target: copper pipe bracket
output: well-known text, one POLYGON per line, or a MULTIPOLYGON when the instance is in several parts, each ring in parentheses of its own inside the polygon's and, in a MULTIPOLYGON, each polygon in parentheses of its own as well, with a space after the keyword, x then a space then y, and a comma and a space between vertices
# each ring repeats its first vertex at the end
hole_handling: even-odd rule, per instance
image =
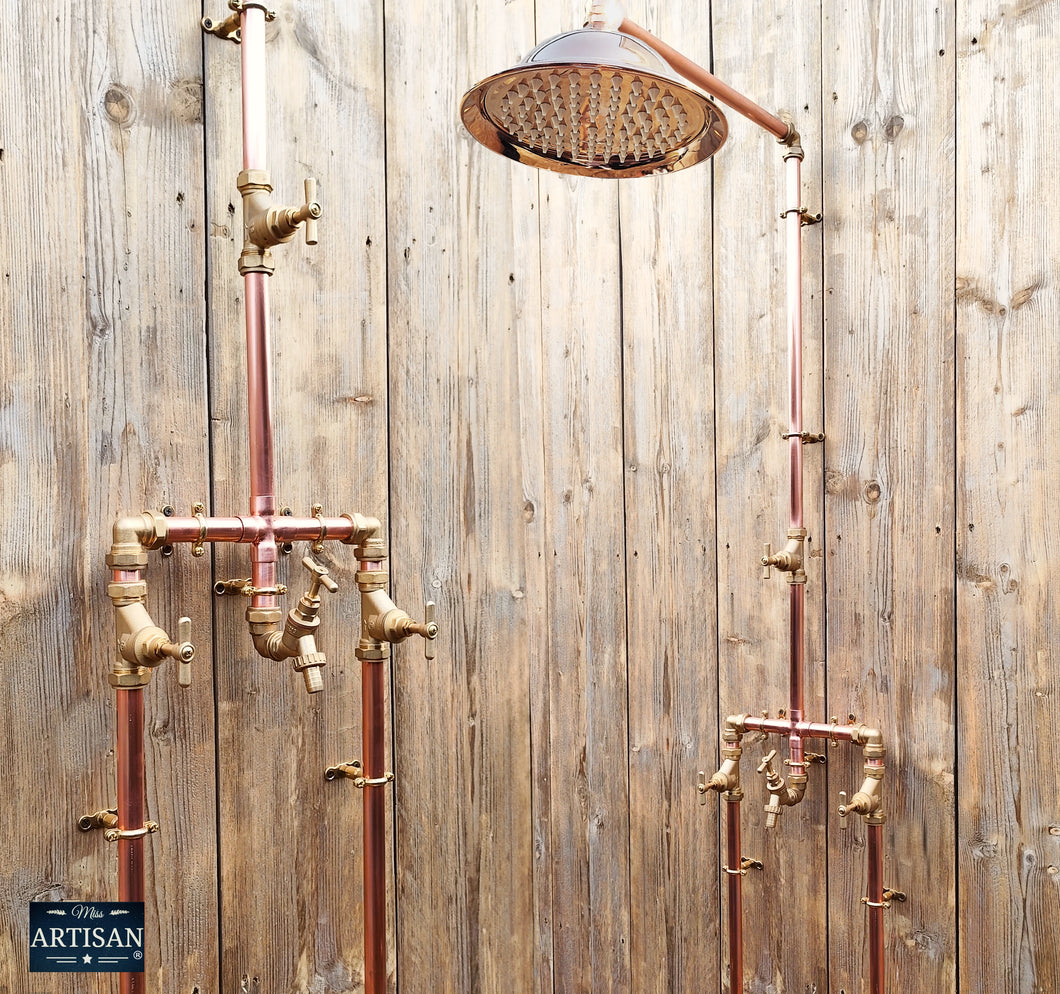
POLYGON ((365 778, 362 764, 357 760, 352 762, 326 768, 324 776, 326 780, 331 781, 341 778, 351 779, 355 788, 362 789, 370 787, 386 786, 395 780, 395 775, 389 771, 385 772, 383 776, 375 778, 365 778))
POLYGON ((239 45, 241 41, 240 18, 239 13, 233 13, 221 22, 207 16, 202 18, 200 23, 204 32, 215 36, 223 40, 228 40, 239 45))
POLYGON ((780 213, 779 218, 784 221, 788 215, 792 213, 799 214, 802 226, 811 226, 822 222, 823 216, 821 212, 811 213, 807 207, 800 207, 798 208, 791 208, 780 213))
POLYGON ((311 545, 311 549, 315 554, 323 551, 325 542, 327 538, 327 527, 322 513, 323 509, 323 505, 318 503, 312 505, 312 517, 319 521, 320 532, 317 538, 311 545))
POLYGON ((247 597, 262 596, 281 596, 288 594, 288 587, 283 584, 279 584, 267 587, 255 587, 249 582, 239 589, 240 594, 247 597))
POLYGON ((728 874, 742 876, 746 875, 749 869, 754 869, 761 870, 765 867, 762 861, 745 857, 741 861, 739 869, 732 869, 726 865, 721 868, 728 874))
POLYGON ((83 833, 99 829, 109 829, 117 826, 117 808, 101 809, 89 815, 83 815, 78 821, 78 827, 83 833))
POLYGON ((813 432, 801 431, 803 432, 788 432, 782 433, 781 437, 786 440, 795 437, 800 438, 804 444, 816 444, 824 441, 826 437, 824 432, 811 433, 813 432))
POLYGON ((883 891, 883 900, 879 902, 872 901, 867 897, 861 898, 861 903, 867 907, 876 908, 889 909, 893 901, 904 902, 908 899, 904 892, 899 891, 888 888, 883 891))
POLYGON ((159 825, 153 821, 147 821, 142 828, 124 830, 115 828, 107 829, 104 834, 104 838, 109 842, 116 842, 126 839, 132 839, 143 838, 151 834, 156 834, 159 830, 159 825))
POLYGON ((205 553, 204 547, 208 528, 205 513, 205 504, 202 502, 196 502, 192 508, 192 513, 199 525, 199 535, 192 543, 191 551, 193 556, 200 559, 205 553))
POLYGON ((266 22, 274 21, 276 17, 276 12, 270 9, 260 0, 228 0, 229 9, 238 14, 250 9, 261 9, 265 14, 265 18, 266 22))

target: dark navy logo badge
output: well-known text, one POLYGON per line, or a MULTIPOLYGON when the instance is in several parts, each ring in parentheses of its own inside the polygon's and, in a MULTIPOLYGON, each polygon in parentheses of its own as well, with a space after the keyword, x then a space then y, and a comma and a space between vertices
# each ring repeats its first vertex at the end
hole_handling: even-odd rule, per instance
POLYGON ((143 972, 144 902, 31 902, 30 907, 30 972, 143 972))

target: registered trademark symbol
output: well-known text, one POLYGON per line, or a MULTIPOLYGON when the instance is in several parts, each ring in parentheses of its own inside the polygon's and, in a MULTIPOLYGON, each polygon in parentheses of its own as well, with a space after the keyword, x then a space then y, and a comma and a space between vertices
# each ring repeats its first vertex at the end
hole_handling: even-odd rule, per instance
POLYGON ((142 952, 136 949, 133 953, 133 957, 135 960, 139 960, 143 958, 142 952))

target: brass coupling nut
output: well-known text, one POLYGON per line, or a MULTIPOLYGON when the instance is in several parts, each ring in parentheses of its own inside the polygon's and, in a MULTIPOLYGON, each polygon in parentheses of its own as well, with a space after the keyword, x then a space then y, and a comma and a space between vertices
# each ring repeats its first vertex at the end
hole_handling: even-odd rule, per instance
POLYGON ((147 581, 137 580, 135 581, 114 581, 108 584, 107 591, 109 597, 113 602, 115 607, 123 607, 135 603, 143 602, 147 595, 147 581))
POLYGON ((151 670, 145 667, 138 666, 131 668, 116 668, 108 671, 108 682, 114 689, 123 690, 139 689, 147 686, 151 678, 151 670))
POLYGON ((381 662, 387 660, 390 656, 390 645, 373 639, 361 638, 355 652, 356 658, 368 662, 381 662))
POLYGON ((276 629, 283 616, 282 608, 275 607, 257 607, 251 606, 246 609, 245 616, 251 635, 262 635, 276 629))
POLYGON ((389 581, 389 575, 387 570, 358 570, 355 575, 356 583, 360 591, 365 593, 385 589, 389 581))

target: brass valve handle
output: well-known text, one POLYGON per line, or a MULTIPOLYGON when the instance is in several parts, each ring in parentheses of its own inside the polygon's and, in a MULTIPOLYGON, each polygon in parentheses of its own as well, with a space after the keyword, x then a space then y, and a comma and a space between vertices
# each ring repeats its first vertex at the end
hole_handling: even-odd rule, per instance
POLYGON ((303 209, 306 213, 304 220, 305 240, 307 245, 312 246, 318 243, 317 220, 322 214, 322 208, 317 198, 317 182, 315 178, 305 178, 304 185, 306 205, 303 209))
POLYGON ((190 687, 192 674, 191 663, 194 657, 194 648, 191 642, 191 619, 185 616, 180 618, 178 622, 178 636, 181 651, 177 657, 178 665, 178 685, 185 689, 190 687))
POLYGON ((850 810, 847 805, 847 791, 840 791, 839 794, 840 803, 838 808, 839 820, 839 828, 846 831, 849 827, 849 818, 850 810))
POLYGON ((760 561, 762 568, 762 579, 767 580, 771 578, 771 569, 770 567, 772 559, 771 550, 771 543, 763 543, 763 554, 760 561))
POLYGON ((760 774, 765 774, 768 782, 778 777, 772 764, 777 754, 776 750, 771 750, 767 756, 762 761, 757 768, 756 772, 760 774))
POLYGON ((424 616, 427 634, 425 634, 424 651, 425 659, 429 661, 433 660, 436 656, 435 640, 438 634, 439 629, 435 621, 435 603, 432 601, 426 601, 425 606, 424 616))
POLYGON ((314 561, 311 557, 307 556, 302 559, 302 564, 311 574, 310 588, 306 595, 308 599, 319 599, 320 588, 323 587, 331 593, 338 592, 338 584, 331 578, 328 568, 314 561))

